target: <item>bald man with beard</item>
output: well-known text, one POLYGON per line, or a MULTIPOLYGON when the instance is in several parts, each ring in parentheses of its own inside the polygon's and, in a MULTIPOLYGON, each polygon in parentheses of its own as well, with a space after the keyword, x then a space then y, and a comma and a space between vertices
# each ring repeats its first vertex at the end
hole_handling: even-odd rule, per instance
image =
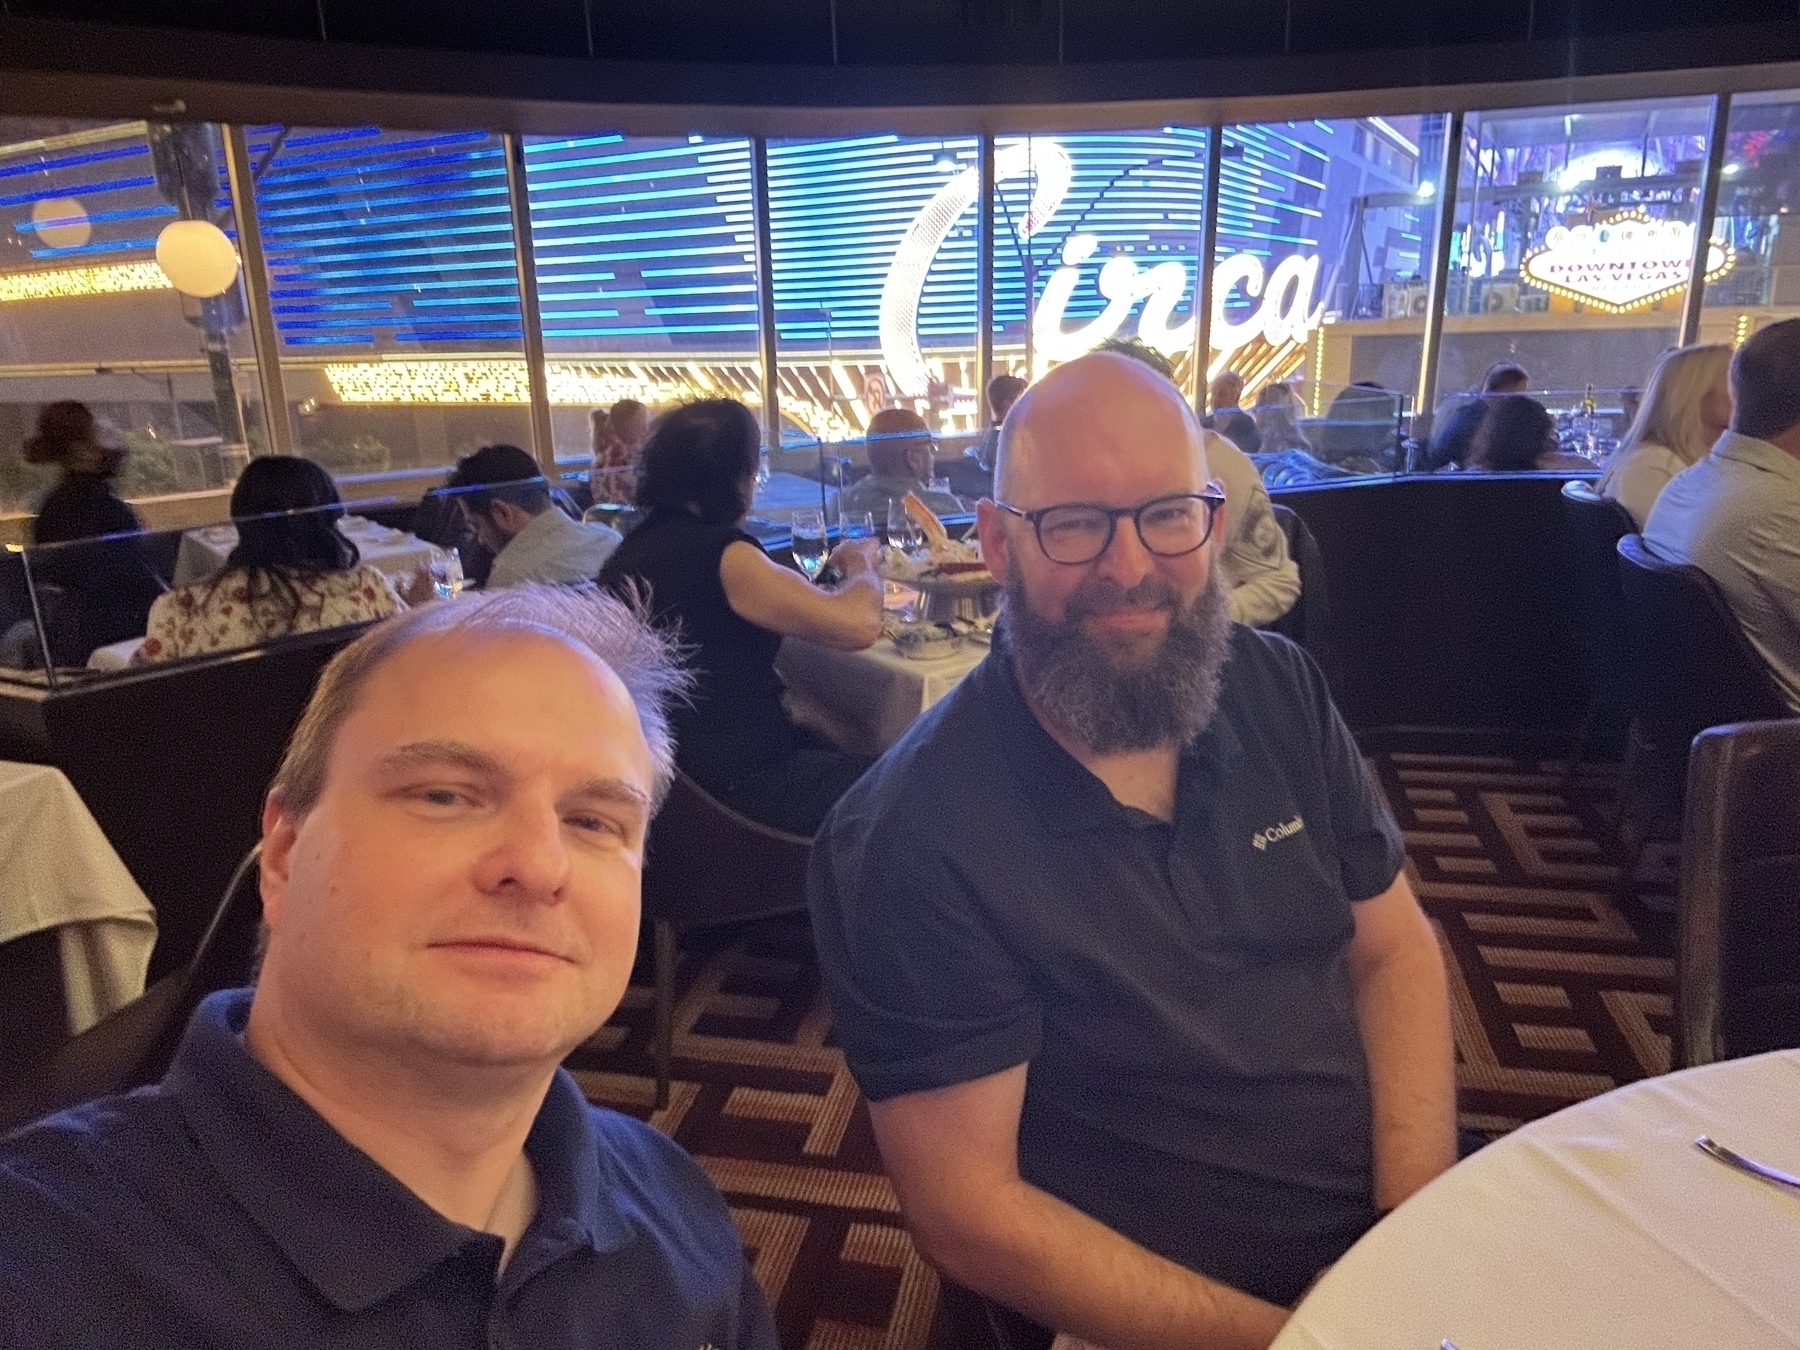
POLYGON ((932 1263, 997 1304, 997 1320, 1046 1342, 1051 1327, 1116 1350, 1268 1345, 1306 1285, 1387 1211, 1454 1162, 1454 1085, 1445 975, 1435 939, 1404 878, 1400 837, 1314 665, 1287 640, 1230 622, 1218 553, 1225 513, 1192 412, 1169 383, 1132 360, 1101 352, 1062 366, 1026 393, 1005 422, 994 500, 980 503, 982 551, 1007 594, 991 655, 844 796, 817 838, 810 881, 816 935, 837 1027, 914 1241, 932 1263))

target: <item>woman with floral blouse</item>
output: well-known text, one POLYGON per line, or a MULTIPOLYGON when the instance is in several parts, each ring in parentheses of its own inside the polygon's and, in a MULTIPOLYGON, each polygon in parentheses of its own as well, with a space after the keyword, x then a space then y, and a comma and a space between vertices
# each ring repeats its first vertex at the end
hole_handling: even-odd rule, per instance
POLYGON ((334 483, 324 469, 308 460, 283 455, 253 458, 237 482, 230 504, 240 539, 215 577, 163 594, 151 607, 146 638, 133 663, 144 664, 243 648, 269 639, 380 619, 407 607, 385 575, 361 561, 358 548, 335 528, 344 511, 334 483))

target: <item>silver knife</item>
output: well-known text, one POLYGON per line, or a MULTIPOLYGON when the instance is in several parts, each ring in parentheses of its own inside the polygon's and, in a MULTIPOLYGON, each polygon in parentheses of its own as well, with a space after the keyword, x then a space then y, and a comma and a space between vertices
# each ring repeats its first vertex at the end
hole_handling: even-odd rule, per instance
POLYGON ((1755 1161, 1719 1144, 1705 1134, 1695 1138, 1695 1146, 1722 1163, 1776 1185, 1800 1192, 1800 1178, 1780 1170, 1755 1161))

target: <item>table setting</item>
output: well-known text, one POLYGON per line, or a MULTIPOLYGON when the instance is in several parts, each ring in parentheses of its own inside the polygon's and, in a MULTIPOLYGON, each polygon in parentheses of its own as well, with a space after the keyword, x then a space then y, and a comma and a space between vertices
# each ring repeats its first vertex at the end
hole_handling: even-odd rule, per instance
MULTIPOLYGON (((889 512, 887 540, 877 553, 876 570, 884 581, 886 614, 882 638, 863 651, 841 652, 802 638, 785 639, 775 666, 788 686, 790 713, 846 749, 875 756, 895 742, 922 712, 950 691, 986 654, 1001 589, 982 563, 977 542, 952 540, 938 519, 913 497, 910 510, 897 503, 889 512)), ((795 558, 801 569, 817 580, 826 558, 823 524, 796 517, 795 558)), ((873 520, 866 512, 859 521, 847 523, 842 538, 873 537, 873 520)))

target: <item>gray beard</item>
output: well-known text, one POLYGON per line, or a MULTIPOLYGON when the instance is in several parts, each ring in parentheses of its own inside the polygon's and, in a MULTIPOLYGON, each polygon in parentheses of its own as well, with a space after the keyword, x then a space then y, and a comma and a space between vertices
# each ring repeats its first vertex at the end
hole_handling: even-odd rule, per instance
POLYGON ((1021 689, 1038 712, 1097 755, 1188 745, 1208 726, 1217 708, 1222 672, 1231 644, 1228 596, 1223 571, 1215 565, 1201 594, 1184 610, 1173 585, 1153 574, 1128 591, 1105 579, 1089 578, 1070 597, 1061 622, 1044 621, 1030 606, 1016 572, 1006 583, 1004 637, 1021 689), (1120 669, 1080 625, 1085 615, 1123 606, 1170 609, 1171 617, 1166 636, 1156 653, 1139 666, 1120 669))

